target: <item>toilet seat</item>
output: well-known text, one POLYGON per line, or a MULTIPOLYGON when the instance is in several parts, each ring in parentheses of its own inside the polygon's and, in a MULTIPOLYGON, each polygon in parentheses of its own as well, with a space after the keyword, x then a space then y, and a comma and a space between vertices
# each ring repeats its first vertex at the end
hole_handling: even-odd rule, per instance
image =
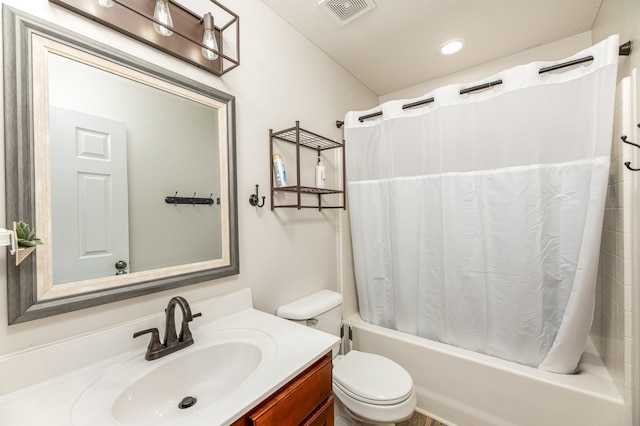
POLYGON ((334 385, 351 398, 372 405, 393 405, 401 403, 411 397, 413 393, 413 380, 406 370, 392 360, 379 355, 352 350, 335 363, 333 370, 333 377, 334 385))
POLYGON ((370 404, 356 400, 343 392, 340 387, 338 387, 334 381, 333 388, 336 406, 341 407, 348 413, 351 418, 360 422, 377 424, 384 423, 397 423, 408 419, 413 415, 417 401, 417 397, 414 390, 406 401, 392 405, 378 405, 370 404))

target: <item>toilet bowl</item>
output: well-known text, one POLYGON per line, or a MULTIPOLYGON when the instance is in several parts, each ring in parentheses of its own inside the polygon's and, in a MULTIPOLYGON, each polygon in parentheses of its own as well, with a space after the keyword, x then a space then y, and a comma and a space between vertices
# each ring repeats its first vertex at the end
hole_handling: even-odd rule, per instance
POLYGON ((393 423, 405 420, 413 414, 416 404, 416 397, 411 376, 400 365, 389 359, 379 355, 352 350, 344 356, 334 360, 333 379, 333 389, 335 397, 339 400, 350 415, 356 420, 368 423, 393 423))
MULTIPOLYGON (((353 350, 344 355, 338 355, 338 348, 334 348, 333 367, 333 393, 341 411, 346 412, 353 420, 370 424, 395 423, 408 419, 413 413, 416 405, 416 398, 412 378, 406 370, 394 361, 379 355, 353 350)), ((280 307, 277 311, 278 316, 339 336, 340 332, 342 296, 338 293, 328 290, 322 290, 318 292, 280 307)))

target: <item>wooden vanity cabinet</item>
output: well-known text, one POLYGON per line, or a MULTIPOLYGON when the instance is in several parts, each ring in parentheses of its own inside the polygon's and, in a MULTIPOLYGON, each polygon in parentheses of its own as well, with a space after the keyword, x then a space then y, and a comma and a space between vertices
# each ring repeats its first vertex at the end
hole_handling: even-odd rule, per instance
POLYGON ((301 373, 243 417, 234 422, 231 426, 293 426, 297 425, 310 426, 334 426, 334 405, 332 391, 332 364, 331 351, 318 361, 301 373))

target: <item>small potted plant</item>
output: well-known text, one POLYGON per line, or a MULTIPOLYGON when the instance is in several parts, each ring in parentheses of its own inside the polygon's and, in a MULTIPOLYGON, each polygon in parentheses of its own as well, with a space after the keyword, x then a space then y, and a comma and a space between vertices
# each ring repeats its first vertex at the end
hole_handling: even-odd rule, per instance
POLYGON ((18 248, 16 255, 16 265, 18 265, 30 254, 34 251, 37 245, 42 245, 43 243, 36 235, 35 229, 31 230, 30 226, 26 223, 22 221, 14 222, 14 230, 18 248))
POLYGON ((23 247, 32 247, 43 244, 41 240, 38 237, 37 239, 35 230, 31 230, 29 225, 22 221, 18 221, 20 222, 16 222, 16 235, 18 246, 23 247))

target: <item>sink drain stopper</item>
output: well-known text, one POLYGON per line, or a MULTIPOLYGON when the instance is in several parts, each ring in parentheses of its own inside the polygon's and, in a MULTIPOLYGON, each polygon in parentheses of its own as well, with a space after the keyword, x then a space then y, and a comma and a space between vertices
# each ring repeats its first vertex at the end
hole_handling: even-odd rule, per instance
POLYGON ((196 398, 191 396, 186 396, 188 397, 183 398, 181 402, 177 405, 179 409, 184 409, 189 408, 196 404, 197 400, 196 398))

